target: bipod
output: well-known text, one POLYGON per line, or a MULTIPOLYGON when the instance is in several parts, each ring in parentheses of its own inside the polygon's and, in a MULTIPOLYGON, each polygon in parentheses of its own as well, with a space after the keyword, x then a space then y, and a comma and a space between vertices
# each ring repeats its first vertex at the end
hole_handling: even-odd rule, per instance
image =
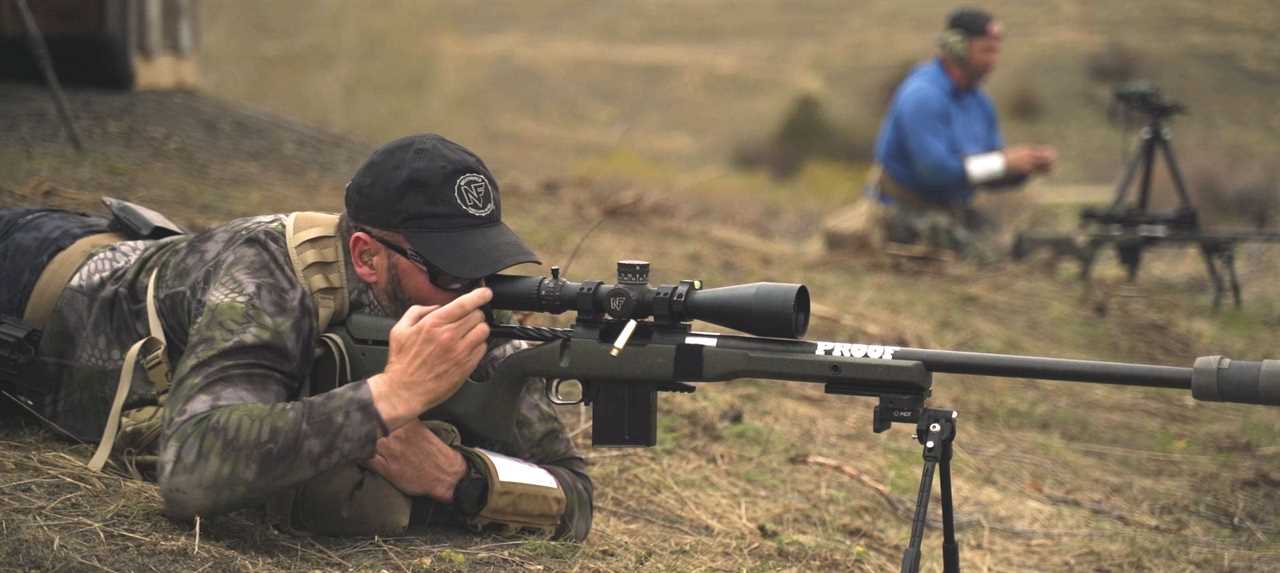
POLYGON ((944 573, 959 573, 958 545, 955 536, 954 515, 951 491, 950 462, 953 452, 952 446, 956 431, 955 420, 958 414, 950 410, 925 409, 921 414, 917 427, 916 437, 923 446, 923 468, 913 520, 911 537, 903 557, 901 572, 906 573, 917 573, 920 565, 922 540, 927 518, 927 510, 931 495, 935 467, 939 468, 942 511, 944 573))

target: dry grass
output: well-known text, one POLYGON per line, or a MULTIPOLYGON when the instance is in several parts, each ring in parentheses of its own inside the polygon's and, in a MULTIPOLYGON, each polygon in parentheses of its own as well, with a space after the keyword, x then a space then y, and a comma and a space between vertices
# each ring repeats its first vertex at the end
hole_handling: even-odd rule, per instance
POLYGON ((551 562, 577 552, 577 548, 553 543, 513 543, 508 540, 461 535, 457 532, 423 532, 403 538, 345 540, 284 535, 262 525, 262 515, 249 511, 181 524, 160 517, 161 501, 155 486, 135 480, 118 471, 92 472, 84 468, 84 460, 90 452, 87 446, 71 447, 55 441, 40 429, 6 422, 0 449, 0 551, 5 557, 0 571, 296 571, 300 570, 415 571, 542 569, 538 562, 551 562))

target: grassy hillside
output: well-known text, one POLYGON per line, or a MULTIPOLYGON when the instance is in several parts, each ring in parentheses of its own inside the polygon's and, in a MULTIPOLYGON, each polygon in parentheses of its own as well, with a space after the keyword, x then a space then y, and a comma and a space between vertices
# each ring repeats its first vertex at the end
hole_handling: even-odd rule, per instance
MULTIPOLYGON (((947 7, 934 2, 878 0, 853 4, 831 0, 739 2, 720 0, 607 3, 561 0, 534 2, 387 1, 379 4, 283 0, 269 3, 202 2, 205 45, 202 64, 208 92, 254 104, 367 141, 382 141, 411 130, 438 130, 482 151, 501 171, 543 176, 560 174, 582 160, 624 149, 683 169, 723 163, 736 143, 768 135, 796 95, 817 94, 841 124, 866 140, 874 136, 886 87, 907 64, 929 56, 947 7)), ((1062 147, 1061 181, 1106 182, 1118 176, 1124 144, 1119 130, 1106 124, 1109 89, 1088 79, 1089 58, 1118 42, 1136 56, 1138 74, 1158 82, 1169 95, 1189 103, 1193 113, 1175 124, 1184 159, 1202 157, 1211 164, 1232 156, 1263 164, 1277 149, 1273 135, 1280 126, 1280 112, 1272 104, 1280 95, 1280 50, 1271 39, 1280 18, 1267 0, 1209 4, 1187 1, 981 2, 1000 16, 1007 29, 1004 58, 988 87, 1001 105, 1009 141, 1042 140, 1062 147), (1031 122, 1008 116, 1017 97, 1034 98, 1043 112, 1031 122)))

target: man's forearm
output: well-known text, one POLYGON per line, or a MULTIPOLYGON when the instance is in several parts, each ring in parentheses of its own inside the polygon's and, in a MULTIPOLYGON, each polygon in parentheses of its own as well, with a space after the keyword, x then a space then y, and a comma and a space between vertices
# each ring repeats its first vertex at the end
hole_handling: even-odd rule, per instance
POLYGON ((285 488, 295 485, 339 464, 365 460, 372 456, 381 433, 367 384, 360 382, 299 401, 269 404, 247 403, 217 407, 185 420, 167 436, 161 453, 160 486, 167 514, 176 518, 215 514, 247 506, 285 488))

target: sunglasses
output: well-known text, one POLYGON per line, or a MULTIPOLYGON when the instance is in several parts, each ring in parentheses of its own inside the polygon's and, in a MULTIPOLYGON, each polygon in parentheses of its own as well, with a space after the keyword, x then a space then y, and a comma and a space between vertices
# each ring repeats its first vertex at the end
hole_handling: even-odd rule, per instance
POLYGON ((431 284, 440 289, 449 292, 467 292, 478 288, 484 279, 464 279, 450 274, 425 259, 422 255, 411 248, 403 247, 379 236, 366 229, 360 229, 384 247, 409 261, 416 266, 425 271, 431 284))

